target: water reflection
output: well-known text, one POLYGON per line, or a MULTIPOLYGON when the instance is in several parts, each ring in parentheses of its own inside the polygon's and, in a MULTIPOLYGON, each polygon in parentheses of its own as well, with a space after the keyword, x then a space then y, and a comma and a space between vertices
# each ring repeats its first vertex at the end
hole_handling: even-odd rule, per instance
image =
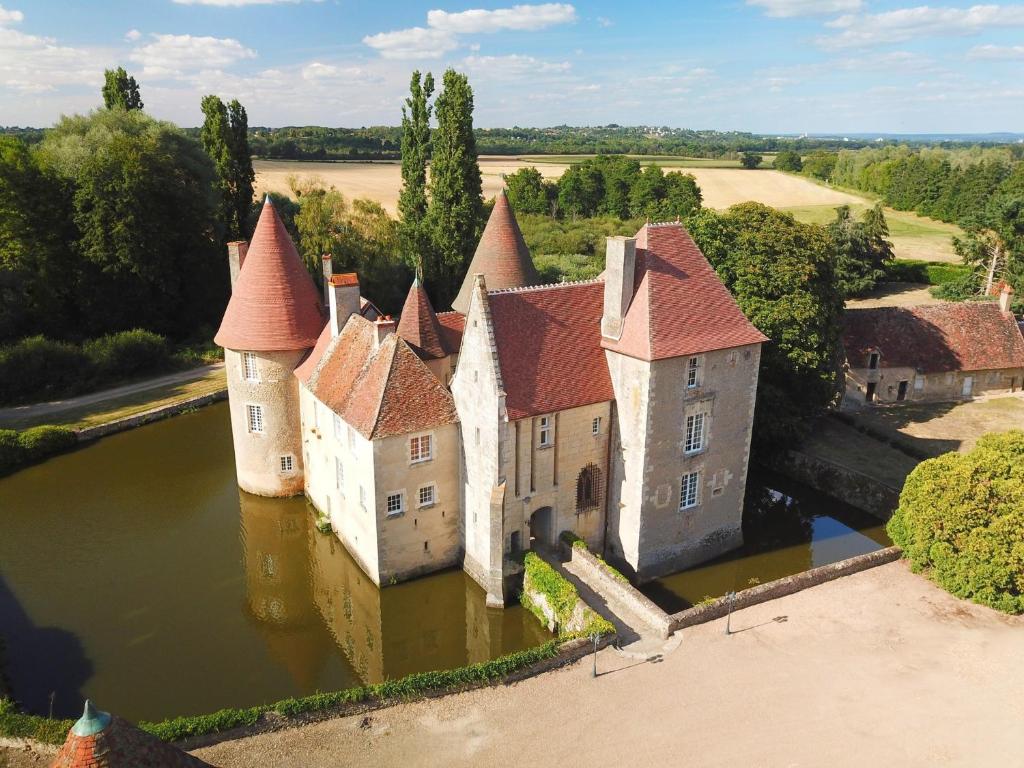
POLYGON ((881 548, 891 544, 881 521, 852 507, 785 478, 765 473, 751 472, 748 482, 743 521, 744 547, 701 566, 653 581, 641 590, 665 610, 675 613, 705 599, 719 597, 732 590, 739 590, 881 548))

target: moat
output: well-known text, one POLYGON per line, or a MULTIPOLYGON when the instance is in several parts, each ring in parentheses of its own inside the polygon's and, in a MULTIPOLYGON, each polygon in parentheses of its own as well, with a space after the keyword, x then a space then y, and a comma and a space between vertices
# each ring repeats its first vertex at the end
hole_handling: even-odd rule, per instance
MULTIPOLYGON (((237 491, 226 403, 105 439, 0 480, 0 638, 6 643, 6 674, 17 699, 31 712, 56 716, 76 716, 86 695, 128 719, 155 719, 249 705, 480 661, 544 642, 551 636, 523 608, 486 609, 484 591, 461 571, 450 571, 382 589, 376 587, 332 536, 318 533, 304 499, 267 500, 237 491)), ((748 487, 744 548, 712 564, 656 581, 644 590, 668 610, 884 546, 889 542, 880 523, 835 501, 779 479, 754 474, 748 487)))

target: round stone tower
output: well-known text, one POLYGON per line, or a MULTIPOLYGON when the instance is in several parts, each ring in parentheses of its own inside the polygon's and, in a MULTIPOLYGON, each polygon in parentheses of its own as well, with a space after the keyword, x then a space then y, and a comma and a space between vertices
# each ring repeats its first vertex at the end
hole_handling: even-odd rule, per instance
POLYGON ((315 344, 325 324, 320 296, 268 196, 248 249, 233 243, 228 246, 231 259, 239 259, 237 278, 215 342, 224 348, 237 476, 241 489, 261 496, 291 496, 302 492, 304 486, 298 387, 293 371, 315 344))

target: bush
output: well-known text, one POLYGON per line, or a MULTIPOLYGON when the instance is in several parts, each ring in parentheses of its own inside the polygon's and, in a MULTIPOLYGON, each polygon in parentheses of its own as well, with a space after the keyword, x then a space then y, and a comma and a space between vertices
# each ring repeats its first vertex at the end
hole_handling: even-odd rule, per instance
POLYGON ((38 401, 83 389, 83 382, 87 387, 94 377, 93 367, 83 350, 70 343, 48 339, 40 335, 23 339, 12 345, 0 348, 0 402, 7 403, 38 401))
POLYGON ((12 738, 30 738, 42 742, 52 744, 61 744, 65 741, 68 730, 74 725, 74 720, 58 720, 23 714, 19 712, 11 700, 4 698, 0 698, 0 736, 12 738))
POLYGON ((900 504, 887 526, 887 530, 894 543, 899 546, 915 571, 926 569, 938 584, 953 594, 1009 613, 1024 614, 1024 431, 984 435, 969 454, 949 453, 921 463, 908 477, 900 497, 900 504))
POLYGON ((71 429, 66 427, 49 425, 42 425, 24 430, 18 436, 18 440, 24 452, 26 461, 37 461, 68 449, 77 443, 76 433, 71 429))
POLYGON ((550 565, 532 551, 527 551, 524 557, 524 590, 520 598, 522 605, 533 613, 543 625, 547 625, 548 619, 542 610, 529 599, 529 591, 538 592, 543 595, 555 615, 559 637, 563 640, 579 637, 586 637, 596 634, 607 635, 616 632, 613 625, 588 607, 584 611, 584 626, 576 631, 567 630, 568 625, 573 617, 579 597, 577 589, 550 565))
POLYGON ((925 283, 935 286, 940 286, 973 276, 972 270, 968 265, 931 262, 916 260, 894 260, 886 265, 884 281, 897 282, 925 283))
POLYGON ((16 430, 1 429, 0 434, 0 475, 7 474, 26 462, 25 451, 19 438, 19 434, 16 430))
POLYGON ((934 297, 950 301, 966 301, 978 296, 980 285, 976 275, 970 273, 955 278, 945 283, 933 286, 929 291, 934 297))
POLYGON ((150 331, 138 329, 106 335, 86 342, 82 349, 92 363, 98 376, 105 380, 130 377, 143 373, 155 372, 168 369, 173 366, 173 359, 166 339, 150 331))

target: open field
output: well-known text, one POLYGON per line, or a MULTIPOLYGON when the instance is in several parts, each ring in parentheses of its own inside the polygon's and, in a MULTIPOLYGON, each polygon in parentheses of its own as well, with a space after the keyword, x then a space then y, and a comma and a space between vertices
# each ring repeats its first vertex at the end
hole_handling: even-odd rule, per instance
POLYGON ((859 309, 892 306, 905 307, 943 303, 943 299, 938 299, 931 295, 928 284, 890 282, 879 284, 877 288, 863 298, 847 299, 845 306, 850 309, 859 309))
MULTIPOLYGON (((711 158, 696 158, 665 155, 626 155, 637 160, 643 165, 657 164, 665 168, 727 168, 740 169, 740 164, 738 160, 711 158)), ((517 158, 525 163, 539 166, 543 164, 558 164, 565 165, 593 157, 596 155, 524 155, 517 158)), ((770 167, 775 156, 762 153, 763 161, 762 166, 766 168, 770 167)))

